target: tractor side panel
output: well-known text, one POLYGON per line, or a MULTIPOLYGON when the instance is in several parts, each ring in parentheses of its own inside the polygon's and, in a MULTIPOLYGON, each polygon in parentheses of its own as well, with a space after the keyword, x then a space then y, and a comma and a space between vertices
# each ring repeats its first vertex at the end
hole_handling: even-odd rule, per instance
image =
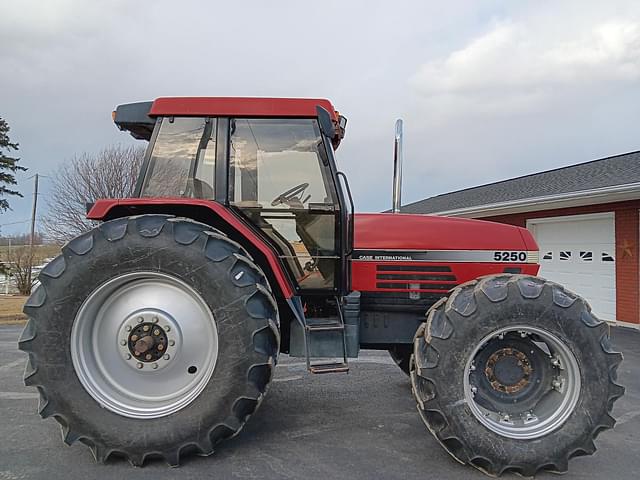
POLYGON ((360 261, 354 260, 352 264, 352 289, 363 292, 415 292, 418 298, 420 293, 435 294, 445 294, 450 290, 460 284, 477 278, 481 276, 499 273, 518 273, 536 275, 539 269, 539 265, 530 263, 438 263, 432 262, 426 263, 410 261, 406 262, 390 262, 360 261))
POLYGON ((470 263, 377 262, 369 261, 353 261, 352 266, 352 275, 353 289, 361 292, 360 303, 360 343, 363 348, 382 348, 392 344, 411 343, 417 327, 425 320, 425 315, 429 308, 453 288, 460 284, 485 275, 500 273, 519 273, 535 275, 540 267, 536 264, 470 263))
POLYGON ((218 224, 213 227, 226 226, 223 230, 233 239, 242 243, 247 242, 263 255, 272 274, 284 299, 291 299, 294 295, 293 288, 276 254, 255 232, 221 204, 212 201, 196 199, 166 198, 128 198, 126 199, 104 199, 96 201, 90 209, 87 215, 87 219, 100 221, 109 220, 121 216, 136 215, 148 213, 166 213, 177 214, 206 223, 210 223, 195 212, 205 211, 218 220, 218 224))
POLYGON ((399 343, 411 343, 417 327, 425 320, 425 314, 431 306, 456 286, 485 275, 504 273, 518 273, 536 275, 539 269, 537 245, 528 230, 512 226, 482 221, 421 215, 391 214, 357 214, 355 218, 355 237, 352 268, 352 288, 361 293, 360 341, 363 347, 382 348, 399 343))

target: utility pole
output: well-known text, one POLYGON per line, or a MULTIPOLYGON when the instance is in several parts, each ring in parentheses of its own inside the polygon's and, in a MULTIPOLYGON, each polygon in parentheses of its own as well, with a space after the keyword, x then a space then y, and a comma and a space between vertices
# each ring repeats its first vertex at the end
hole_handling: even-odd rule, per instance
POLYGON ((36 215, 38 195, 38 189, 39 175, 36 173, 34 176, 34 194, 32 210, 31 223, 30 235, 29 254, 29 264, 27 280, 28 280, 27 284, 29 287, 29 291, 32 281, 33 254, 34 243, 36 215))
POLYGON ((8 242, 7 259, 5 273, 5 294, 8 295, 9 291, 9 286, 11 275, 11 250, 12 238, 8 236, 8 242))

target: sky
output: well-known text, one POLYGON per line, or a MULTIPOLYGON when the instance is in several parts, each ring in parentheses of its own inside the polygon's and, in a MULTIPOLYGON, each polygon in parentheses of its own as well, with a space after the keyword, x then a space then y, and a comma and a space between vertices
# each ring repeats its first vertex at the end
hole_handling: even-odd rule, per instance
MULTIPOLYGON (((94 152, 114 143, 129 144, 138 142, 112 125, 111 112, 118 104, 150 100, 162 96, 271 96, 328 98, 349 120, 346 135, 337 153, 339 168, 348 175, 357 211, 383 211, 391 205, 393 135, 395 119, 403 118, 405 126, 403 204, 455 190, 640 149, 640 4, 637 0, 523 1, 514 0, 458 1, 339 1, 303 2, 291 0, 215 2, 154 0, 89 2, 81 0, 0 0, 0 116, 10 124, 12 140, 20 143, 20 163, 30 170, 17 176, 24 198, 11 198, 12 211, 0 214, 0 235, 27 232, 33 192, 32 174, 49 175, 77 153, 94 152)), ((38 215, 45 215, 50 186, 46 177, 42 180, 38 215)))

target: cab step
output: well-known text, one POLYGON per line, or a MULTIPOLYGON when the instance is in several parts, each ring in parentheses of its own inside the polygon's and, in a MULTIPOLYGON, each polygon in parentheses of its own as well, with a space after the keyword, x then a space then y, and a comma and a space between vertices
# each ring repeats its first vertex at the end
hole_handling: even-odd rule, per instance
POLYGON ((318 324, 307 324, 305 327, 308 332, 334 331, 344 331, 345 329, 344 324, 336 323, 320 323, 318 324))
MULTIPOLYGON (((345 323, 342 308, 342 298, 335 298, 336 304, 337 316, 333 317, 315 318, 303 318, 303 329, 305 340, 305 350, 307 369, 311 374, 338 373, 349 373, 349 368, 347 360, 346 331, 345 323), (327 357, 331 357, 334 355, 322 355, 321 349, 313 348, 322 345, 332 345, 340 350, 341 354, 333 361, 327 362, 327 357), (317 363, 312 363, 312 359, 321 360, 317 363), (320 358, 325 357, 324 363, 320 358)), ((335 352, 335 347, 324 351, 323 353, 335 352)))
POLYGON ((349 368, 348 364, 343 362, 337 363, 330 363, 322 364, 310 365, 309 372, 313 374, 336 373, 349 373, 349 368))

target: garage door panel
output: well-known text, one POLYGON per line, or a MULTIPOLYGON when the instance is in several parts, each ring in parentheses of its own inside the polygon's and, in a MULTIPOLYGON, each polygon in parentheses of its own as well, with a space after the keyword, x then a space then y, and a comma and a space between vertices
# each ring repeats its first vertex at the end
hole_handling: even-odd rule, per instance
POLYGON ((586 244, 602 244, 609 245, 615 243, 615 230, 612 228, 613 224, 613 216, 604 218, 575 220, 562 220, 535 224, 536 236, 540 241, 545 242, 564 244, 575 242, 586 244))
POLYGON ((613 214, 595 218, 582 216, 563 217, 556 219, 545 219, 541 221, 530 221, 529 226, 535 236, 540 248, 541 265, 540 276, 559 283, 587 299, 596 315, 606 320, 615 320, 616 307, 615 270, 615 231, 613 214))

